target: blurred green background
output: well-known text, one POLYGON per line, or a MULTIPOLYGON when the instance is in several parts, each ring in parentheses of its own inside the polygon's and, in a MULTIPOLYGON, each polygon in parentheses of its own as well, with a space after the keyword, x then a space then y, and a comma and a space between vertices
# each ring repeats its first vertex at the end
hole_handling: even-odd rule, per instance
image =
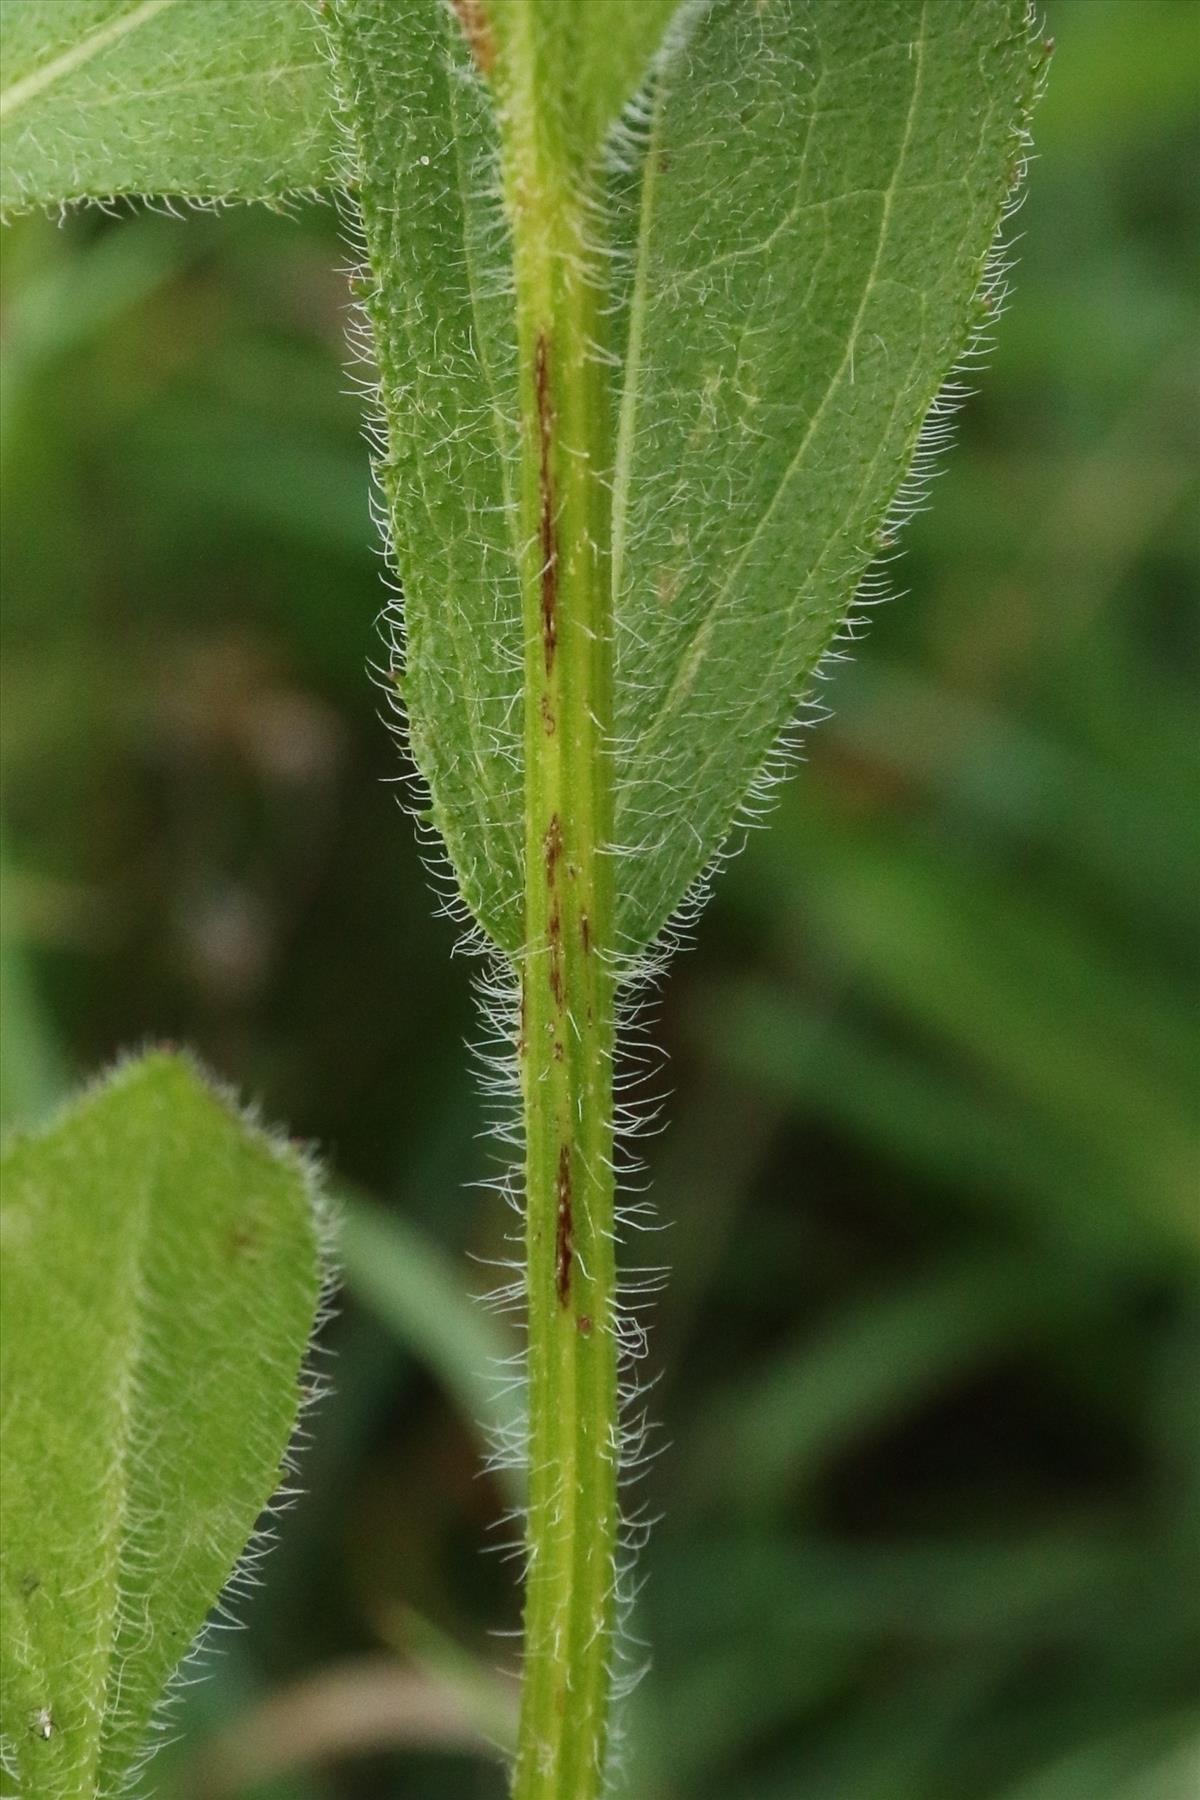
MULTIPOLYGON (((654 1662, 627 1710, 629 1793, 641 1800, 1188 1800, 1200 1790, 1200 1217, 1196 1131, 1200 737, 1194 721, 1200 10, 1193 0, 1051 0, 1057 49, 1020 236, 1016 302, 929 513, 908 534, 900 600, 882 609, 770 822, 721 880, 693 951, 673 966, 658 1019, 670 1129, 647 1147, 672 1280, 656 1311, 648 1368, 663 1449, 640 1493, 654 1528, 635 1625, 654 1662)), ((472 1185, 496 1168, 465 1046, 476 1031, 468 967, 435 910, 392 786, 399 764, 365 674, 382 597, 356 407, 343 372, 344 253, 329 209, 265 215, 24 221, 7 237, 4 313, 4 1094, 7 1116, 28 1117, 124 1045, 180 1039, 322 1153, 347 1206, 346 1293, 328 1337, 337 1392, 314 1419, 302 1500, 285 1516, 263 1590, 207 1681, 189 1690, 158 1774, 171 1800, 500 1800, 500 1767, 482 1742, 509 1729, 517 1602, 498 1481, 477 1472, 495 1320, 468 1300, 502 1241, 501 1203, 472 1185)))

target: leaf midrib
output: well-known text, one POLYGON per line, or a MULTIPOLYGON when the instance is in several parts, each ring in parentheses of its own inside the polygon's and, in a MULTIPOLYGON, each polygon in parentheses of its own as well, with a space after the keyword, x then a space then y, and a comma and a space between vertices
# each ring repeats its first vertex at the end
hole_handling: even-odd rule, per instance
POLYGON ((139 1388, 139 1371, 144 1352, 144 1331, 137 1328, 147 1309, 145 1266, 153 1194, 156 1188, 160 1158, 160 1141, 156 1136, 153 1144, 145 1144, 146 1174, 140 1190, 136 1221, 137 1229, 124 1270, 123 1287, 129 1298, 128 1314, 131 1324, 122 1351, 120 1375, 117 1383, 120 1435, 113 1433, 117 1449, 112 1510, 114 1551, 109 1579, 111 1610, 105 1623, 108 1637, 103 1684, 103 1700, 96 1719, 91 1775, 96 1785, 112 1740, 112 1724, 117 1709, 122 1671, 116 1652, 123 1612, 123 1578, 132 1531, 130 1503, 130 1447, 135 1435, 139 1388))
POLYGON ((110 46, 175 4, 177 0, 140 0, 131 11, 114 18, 40 68, 31 71, 0 91, 0 119, 10 116, 29 101, 37 97, 58 81, 70 76, 110 46))
MULTIPOLYGON (((291 61, 269 67, 240 70, 223 70, 215 74, 155 86, 151 97, 156 101, 213 88, 227 89, 245 83, 252 83, 266 90, 278 78, 300 76, 325 67, 319 58, 300 61, 291 61)), ((128 91, 99 94, 78 105, 78 112, 95 112, 112 106, 128 106, 129 100, 128 91)))

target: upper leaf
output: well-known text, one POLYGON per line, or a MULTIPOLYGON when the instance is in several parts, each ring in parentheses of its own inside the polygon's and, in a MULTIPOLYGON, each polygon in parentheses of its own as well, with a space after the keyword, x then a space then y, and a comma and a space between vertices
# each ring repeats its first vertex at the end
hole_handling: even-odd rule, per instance
POLYGON ((164 1685, 195 1637, 277 1484, 298 1404, 298 1376, 320 1289, 313 1203, 305 1168, 293 1154, 249 1127, 174 1056, 154 1055, 127 1067, 61 1116, 45 1134, 15 1137, 3 1154, 2 1455, 5 1473, 0 1704, 5 1766, 31 1800, 61 1800, 117 1792, 144 1748, 147 1727, 164 1685))
POLYGON ((3 133, 0 187, 0 213, 119 194, 178 195, 202 199, 269 200, 330 185, 334 146, 327 63, 321 53, 314 14, 304 0, 0 0, 0 129, 3 133))
MULTIPOLYGON (((609 142, 610 163, 585 162, 640 56, 652 56, 669 8, 634 46, 639 8, 552 0, 455 0, 459 23, 435 0, 397 9, 384 0, 332 0, 330 11, 349 135, 357 155, 386 443, 381 468, 409 635, 405 689, 415 754, 467 903, 501 946, 522 944, 522 721, 518 424, 522 400, 513 316, 511 239, 499 205, 498 130, 488 83, 493 31, 532 30, 536 56, 557 70, 564 161, 580 169, 615 335, 613 509, 615 876, 620 947, 634 953, 651 940, 718 849, 875 555, 936 393, 994 302, 984 278, 989 249, 1021 163, 1025 126, 1045 54, 1031 45, 1025 0, 717 0, 674 13, 639 110, 609 142)), ((504 130, 521 93, 506 90, 504 130)))
POLYGON ((496 129, 488 91, 478 72, 492 54, 479 46, 482 14, 428 0, 398 8, 389 0, 332 0, 330 16, 370 258, 364 275, 385 426, 377 471, 387 502, 392 551, 404 585, 406 647, 404 688, 413 754, 431 788, 436 822, 451 851, 459 883, 472 911, 502 944, 519 941, 522 831, 521 650, 517 494, 517 360, 507 233, 497 200, 496 129))
POLYGON ((614 497, 615 733, 619 749, 616 837, 622 848, 618 921, 631 948, 651 939, 716 851, 874 556, 933 399, 990 305, 980 286, 1003 204, 1019 173, 1024 128, 1044 51, 1030 49, 1025 0, 719 0, 663 73, 651 112, 641 183, 627 222, 633 260, 614 497))

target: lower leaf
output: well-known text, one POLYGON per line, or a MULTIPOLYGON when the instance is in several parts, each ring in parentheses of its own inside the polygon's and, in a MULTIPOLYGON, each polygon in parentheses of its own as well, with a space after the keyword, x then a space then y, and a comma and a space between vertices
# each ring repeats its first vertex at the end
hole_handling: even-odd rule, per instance
POLYGON ((0 1713, 6 1770, 30 1800, 63 1800, 119 1790, 142 1760, 154 1712, 277 1488, 301 1399, 301 1365, 322 1286, 316 1208, 310 1171, 297 1153, 250 1125, 178 1055, 153 1054, 123 1067, 62 1114, 43 1134, 14 1136, 3 1153, 2 1267, 5 1317, 0 1369, 5 1487, 0 1668, 0 1713))

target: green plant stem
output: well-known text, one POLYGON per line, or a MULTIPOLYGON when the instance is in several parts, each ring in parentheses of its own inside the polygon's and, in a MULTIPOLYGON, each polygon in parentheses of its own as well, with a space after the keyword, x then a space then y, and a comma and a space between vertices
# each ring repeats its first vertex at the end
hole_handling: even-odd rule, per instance
POLYGON ((601 352, 606 295, 587 234, 596 224, 563 157, 540 73, 545 64, 536 21, 517 6, 498 78, 504 134, 506 200, 513 234, 521 375, 526 899, 520 1056, 525 1135, 530 1482, 528 1503, 524 1681, 514 1793, 518 1800, 588 1800, 602 1789, 607 1737, 617 1522, 617 1425, 612 1068, 614 1032, 613 891, 609 857, 612 821, 610 523, 610 430, 608 384, 601 352))

